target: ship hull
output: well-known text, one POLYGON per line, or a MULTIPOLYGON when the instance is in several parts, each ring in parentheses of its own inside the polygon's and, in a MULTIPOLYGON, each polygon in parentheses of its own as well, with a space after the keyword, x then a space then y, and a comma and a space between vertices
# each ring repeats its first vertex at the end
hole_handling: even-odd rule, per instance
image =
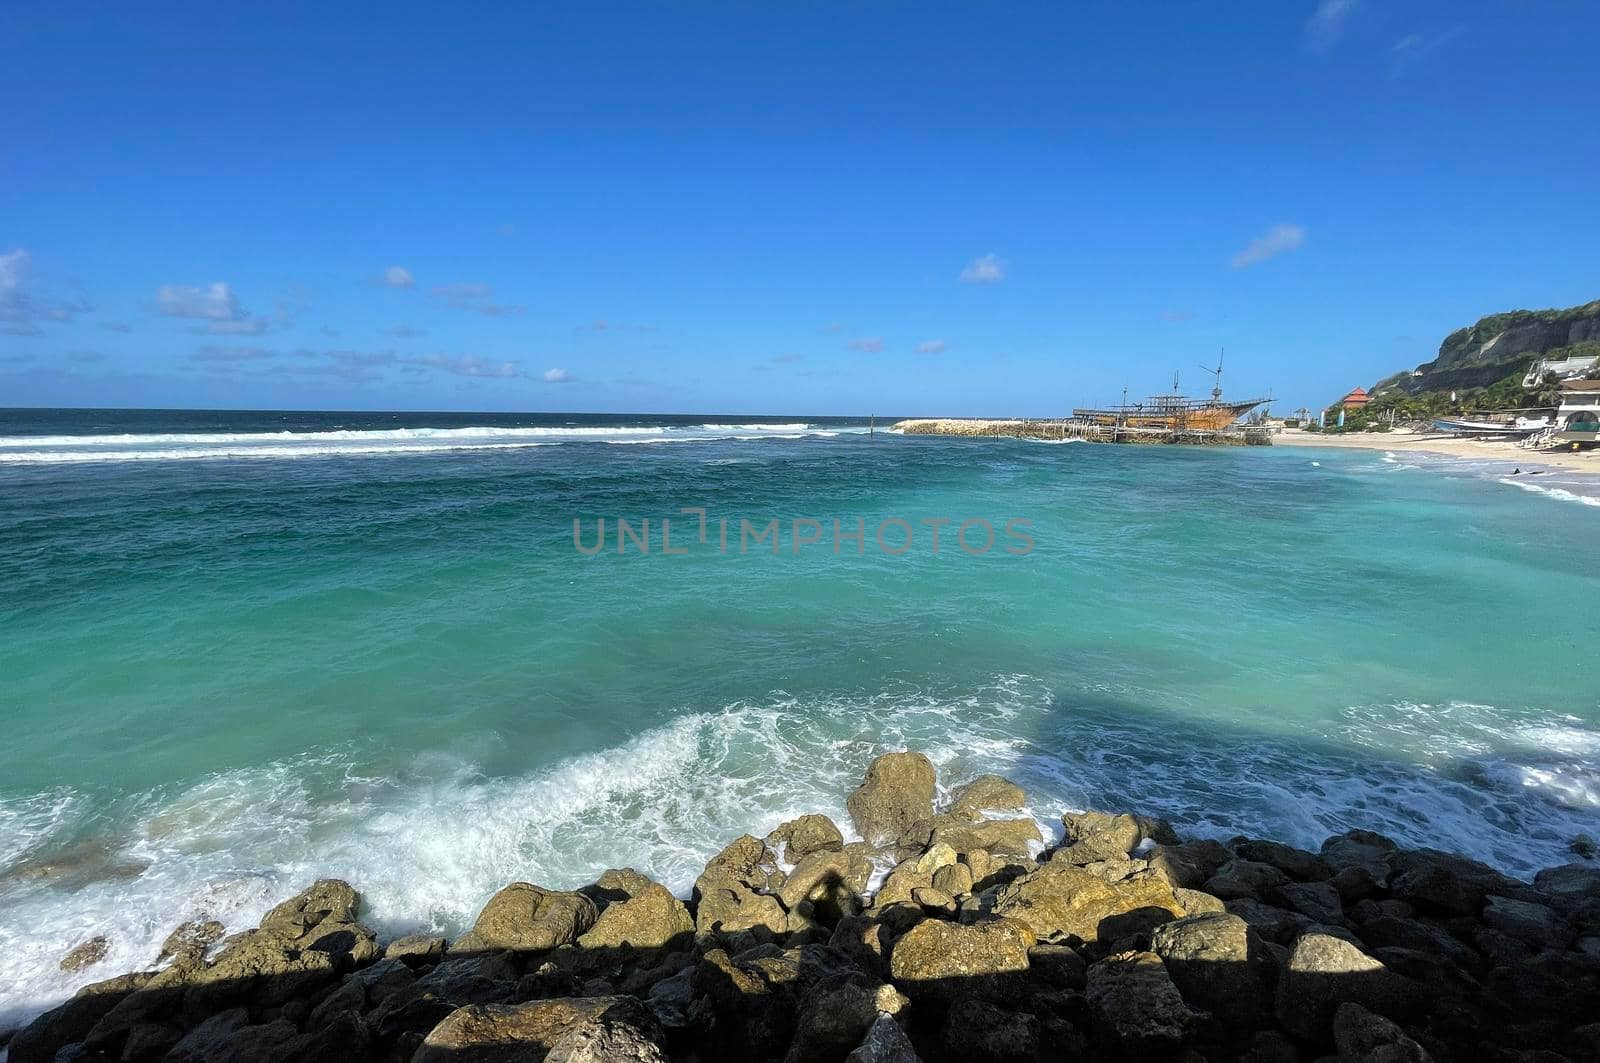
POLYGON ((1147 407, 1101 410, 1079 409, 1073 412, 1074 419, 1100 425, 1180 431, 1217 431, 1227 428, 1264 400, 1254 400, 1247 402, 1198 405, 1179 409, 1154 409, 1147 407))

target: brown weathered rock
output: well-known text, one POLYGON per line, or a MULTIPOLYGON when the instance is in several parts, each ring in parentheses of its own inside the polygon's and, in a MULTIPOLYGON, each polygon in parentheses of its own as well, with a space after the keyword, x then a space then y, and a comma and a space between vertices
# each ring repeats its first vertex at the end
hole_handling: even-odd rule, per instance
POLYGON ((933 887, 958 899, 965 897, 973 891, 973 875, 971 867, 964 863, 953 863, 942 867, 934 872, 932 881, 933 887))
POLYGON ((329 879, 319 881, 300 893, 270 910, 259 925, 262 930, 280 934, 291 941, 303 939, 312 931, 324 923, 353 924, 358 921, 360 910, 360 894, 343 880, 329 879))
POLYGON ((635 884, 635 891, 627 899, 609 904, 596 920, 591 928, 578 937, 577 942, 583 949, 629 946, 637 948, 663 948, 686 943, 694 931, 694 923, 685 906, 664 887, 656 883, 635 884))
POLYGON ((1223 912, 1186 917, 1157 927, 1152 934, 1152 950, 1161 957, 1172 980, 1189 1003, 1212 1014, 1232 1028, 1254 1027, 1271 1013, 1271 992, 1277 970, 1263 940, 1239 917, 1223 912))
POLYGON ((897 864, 885 878, 872 898, 874 909, 882 909, 894 904, 910 902, 916 889, 933 887, 933 873, 918 870, 918 860, 910 859, 897 864))
POLYGON ((638 1000, 623 996, 561 998, 508 1005, 471 1005, 454 1011, 428 1034, 412 1059, 412 1063, 513 1063, 544 1059, 572 1029, 603 1019, 649 1029, 655 1020, 638 1000))
POLYGON ((447 943, 445 937, 421 933, 402 936, 389 943, 384 950, 384 958, 401 959, 412 964, 437 961, 445 954, 447 943))
POLYGON ((1226 904, 1220 899, 1197 889, 1173 888, 1173 894, 1188 916, 1216 912, 1227 912, 1226 904))
POLYGON ((455 952, 507 949, 517 951, 546 950, 573 942, 593 926, 598 916, 595 902, 581 893, 549 890, 529 883, 519 882, 505 887, 494 895, 480 913, 471 931, 461 937, 452 947, 455 952))
POLYGON ((1028 951, 1038 940, 1025 924, 1007 918, 966 925, 929 918, 912 927, 895 941, 890 956, 890 970, 897 986, 908 993, 930 989, 943 993, 964 989, 959 980, 999 975, 1026 970, 1029 966, 1028 951))
POLYGON ((936 778, 934 767, 925 755, 912 752, 896 752, 877 757, 869 766, 863 784, 847 798, 847 806, 856 830, 871 845, 881 845, 893 842, 917 821, 932 818, 936 778))
POLYGON ((1549 906, 1494 895, 1487 898, 1481 917, 1483 923, 1517 941, 1536 948, 1563 949, 1569 947, 1575 939, 1574 927, 1549 906))
POLYGON ((110 942, 104 935, 96 935, 74 947, 62 959, 59 964, 59 969, 68 972, 77 972, 101 962, 110 951, 110 942))
POLYGON ((173 930, 164 941, 158 960, 188 952, 202 952, 211 945, 222 939, 225 933, 225 927, 221 922, 213 920, 193 920, 182 924, 173 930))
POLYGON ((1023 808, 1026 802, 1026 794, 1020 786, 998 775, 987 774, 979 776, 955 789, 951 796, 949 813, 969 819, 977 819, 982 811, 1011 811, 1023 808))
POLYGON ((947 1013, 942 1042, 952 1058, 973 1063, 1031 1063, 1038 1058, 1040 1043, 1040 1022, 1033 1014, 1005 1009, 979 997, 963 997, 953 1003, 947 1013))
POLYGON ((914 889, 912 900, 931 915, 941 918, 953 918, 958 910, 958 903, 948 894, 933 887, 914 889))
POLYGON ((1233 857, 1231 853, 1220 843, 1210 839, 1202 839, 1175 845, 1158 845, 1147 854, 1147 860, 1151 868, 1164 876, 1174 887, 1199 888, 1233 857))
POLYGON ((789 862, 795 863, 812 853, 841 850, 844 846, 843 836, 835 823, 828 816, 817 814, 808 814, 782 824, 768 835, 765 841, 766 846, 789 862))
POLYGON ((907 1001, 894 987, 880 984, 857 972, 823 978, 804 992, 799 1003, 794 1038, 785 1057, 785 1063, 831 1063, 861 1044, 881 1013, 897 1014, 907 1001))
POLYGON ((885 1015, 878 1018, 869 1029, 861 1044, 845 1058, 845 1063, 922 1063, 913 1046, 900 1026, 893 1018, 885 1015))
POLYGON ((1407 1006, 1411 998, 1410 984, 1350 940, 1320 931, 1310 931, 1298 937, 1279 979, 1275 1005, 1278 1019, 1283 1028, 1307 1040, 1326 1039, 1334 1013, 1340 1003, 1351 1002, 1386 1012, 1407 1006))
POLYGON ((996 895, 994 912, 1026 923, 1041 940, 1072 936, 1086 942, 1113 942, 1185 914, 1163 877, 1148 873, 1110 884, 1083 870, 1069 865, 1049 863, 1001 888, 996 895))
POLYGON ((1268 891, 1270 900, 1304 915, 1318 923, 1333 926, 1343 926, 1346 921, 1339 892, 1330 881, 1309 882, 1295 881, 1268 891))
POLYGON ((846 899, 858 898, 865 890, 872 871, 871 862, 860 851, 824 850, 805 856, 790 872, 777 897, 785 908, 792 910, 804 901, 841 907, 846 899))
POLYGON ((1028 950, 1030 976, 1057 989, 1082 990, 1085 984, 1086 962, 1077 951, 1065 945, 1046 943, 1040 943, 1028 950))
POLYGON ((1143 836, 1138 820, 1130 814, 1114 814, 1102 812, 1068 813, 1061 817, 1066 832, 1063 847, 1052 854, 1052 860, 1080 866, 1107 860, 1124 859, 1141 843, 1143 836))
POLYGON ((97 1023, 136 991, 144 988, 154 976, 144 972, 124 975, 83 987, 70 999, 36 1018, 13 1037, 8 1046, 10 1063, 50 1063, 62 1047, 82 1040, 97 1023))
POLYGON ((1334 1015, 1333 1036, 1340 1063, 1432 1063, 1432 1057, 1414 1040, 1407 1036, 1399 1026, 1354 1002, 1340 1004, 1334 1015))
POLYGON ((1399 849, 1389 838, 1369 831, 1353 830, 1324 840, 1321 850, 1321 858, 1334 871, 1333 880, 1345 901, 1359 900, 1387 887, 1392 874, 1390 859, 1399 849))
POLYGON ((1285 873, 1272 865, 1239 858, 1235 858, 1224 865, 1203 886, 1205 891, 1226 901, 1244 898, 1263 900, 1269 891, 1288 884, 1290 880, 1285 873))
POLYGON ((1042 845, 1042 836, 1036 822, 1029 818, 1007 819, 982 819, 964 823, 942 818, 934 823, 928 838, 929 845, 948 844, 959 856, 981 850, 1000 857, 1028 857, 1042 845))
POLYGON ((288 1063, 297 1058, 293 1050, 300 1033, 292 1023, 281 1019, 270 1023, 251 1026, 246 1008, 235 1008, 211 1016, 177 1041, 166 1058, 174 1063, 288 1063))
POLYGON ((789 916, 775 897, 767 895, 764 891, 780 887, 784 881, 783 873, 777 869, 774 855, 760 839, 745 835, 737 839, 710 861, 694 887, 696 930, 701 933, 734 933, 755 929, 771 934, 785 932, 789 916))
POLYGON ((1398 852, 1389 859, 1394 872, 1389 884, 1390 891, 1395 896, 1419 905, 1457 915, 1476 915, 1491 893, 1513 896, 1526 887, 1484 864, 1467 858, 1430 849, 1398 852))
POLYGON ((664 1039, 663 1032, 652 1016, 646 1017, 639 1010, 631 1009, 618 1009, 574 1025, 558 1039, 545 1057, 544 1063, 668 1063, 669 1058, 661 1043, 664 1039))
POLYGON ((1282 843, 1256 839, 1235 839, 1231 844, 1232 851, 1240 858, 1276 867, 1291 878, 1303 882, 1313 882, 1324 881, 1331 877, 1333 869, 1323 857, 1282 843))
POLYGON ((1156 953, 1135 951, 1114 954, 1088 966, 1086 997, 1095 1042, 1102 1052, 1131 1060, 1166 1060, 1174 1058, 1192 1033, 1200 1017, 1188 1006, 1156 953))
POLYGON ((1541 870, 1534 878, 1534 888, 1551 897, 1552 901, 1567 907, 1586 900, 1600 900, 1600 866, 1581 864, 1568 864, 1541 870))

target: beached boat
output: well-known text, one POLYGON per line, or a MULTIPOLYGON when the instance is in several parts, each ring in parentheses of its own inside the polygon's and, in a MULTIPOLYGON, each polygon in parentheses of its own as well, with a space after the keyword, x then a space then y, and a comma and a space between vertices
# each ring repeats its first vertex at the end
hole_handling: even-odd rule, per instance
POLYGON ((1550 427, 1550 419, 1546 417, 1531 418, 1519 416, 1506 418, 1496 418, 1492 416, 1478 419, 1436 418, 1433 423, 1436 430, 1456 435, 1530 435, 1550 427))

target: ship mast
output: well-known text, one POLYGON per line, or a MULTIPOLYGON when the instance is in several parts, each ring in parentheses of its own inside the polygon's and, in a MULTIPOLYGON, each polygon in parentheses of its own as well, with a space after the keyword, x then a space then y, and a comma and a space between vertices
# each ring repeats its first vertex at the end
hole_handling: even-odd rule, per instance
POLYGON ((1219 404, 1222 392, 1220 381, 1225 353, 1224 347, 1219 354, 1218 365, 1214 368, 1199 366, 1204 371, 1214 375, 1214 384, 1211 394, 1213 404, 1219 404))

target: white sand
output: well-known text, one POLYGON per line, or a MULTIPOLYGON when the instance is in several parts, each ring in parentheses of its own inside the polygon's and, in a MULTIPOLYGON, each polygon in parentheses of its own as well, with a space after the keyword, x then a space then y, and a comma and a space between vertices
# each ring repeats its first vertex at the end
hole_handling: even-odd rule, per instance
POLYGON ((1511 441, 1458 438, 1429 433, 1406 432, 1334 434, 1307 433, 1292 428, 1273 436, 1274 445, 1367 449, 1381 451, 1415 451, 1459 457, 1475 457, 1533 466, 1543 466, 1600 475, 1600 448, 1575 453, 1568 450, 1537 450, 1521 447, 1511 441))

